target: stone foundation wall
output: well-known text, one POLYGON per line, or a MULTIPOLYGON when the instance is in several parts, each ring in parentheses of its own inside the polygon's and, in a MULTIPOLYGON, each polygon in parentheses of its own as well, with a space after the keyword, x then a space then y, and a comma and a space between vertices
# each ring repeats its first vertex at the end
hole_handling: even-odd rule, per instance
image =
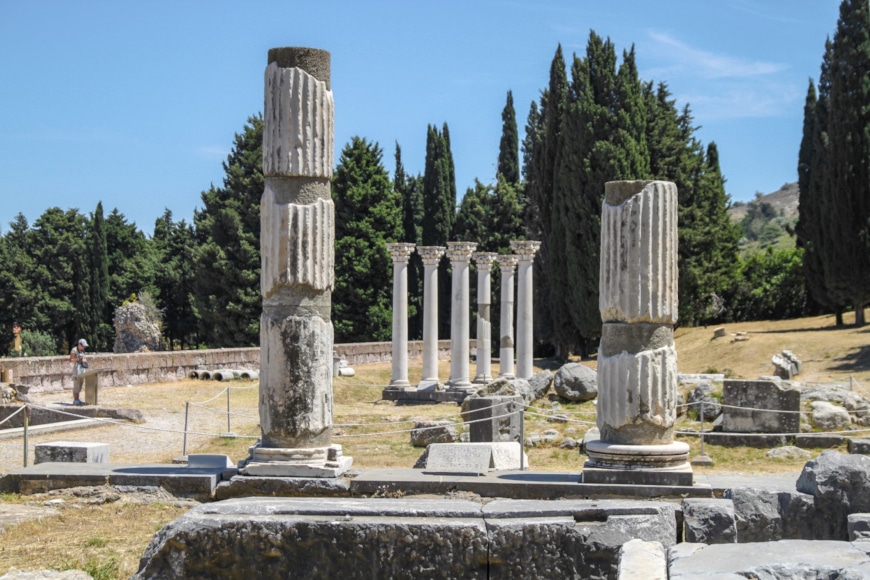
MULTIPOLYGON (((225 369, 254 370, 259 369, 260 348, 242 348, 120 354, 88 353, 89 369, 107 369, 100 377, 100 386, 123 386, 162 382, 172 382, 185 379, 190 371, 197 369, 225 369)), ((12 382, 31 386, 34 392, 47 391, 71 390, 73 386, 72 365, 66 356, 6 358, 0 360, 0 368, 12 370, 12 382)), ((352 366, 391 361, 391 342, 336 344, 334 353, 352 366)), ((410 341, 409 346, 409 359, 421 359, 422 341, 410 341)), ((448 358, 450 354, 450 340, 439 341, 439 358, 448 358)), ((472 340, 469 348, 474 349, 476 341, 472 340)))

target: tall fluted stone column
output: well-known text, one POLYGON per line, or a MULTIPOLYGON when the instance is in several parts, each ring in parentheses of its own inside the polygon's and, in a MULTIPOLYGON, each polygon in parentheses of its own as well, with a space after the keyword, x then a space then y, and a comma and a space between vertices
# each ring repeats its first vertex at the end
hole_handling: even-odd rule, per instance
POLYGON ((542 243, 538 241, 510 241, 511 248, 518 257, 517 282, 517 318, 516 341, 516 377, 522 379, 529 379, 534 375, 533 356, 533 265, 535 255, 542 243))
POLYGON ((451 262, 452 270, 451 333, 451 374, 449 382, 450 388, 454 390, 469 390, 472 386, 469 376, 470 307, 469 298, 469 260, 476 247, 476 243, 464 242, 447 242, 448 248, 446 253, 451 262))
POLYGON ((391 255, 393 262, 392 356, 392 376, 389 388, 404 388, 410 386, 408 379, 408 292, 407 269, 410 256, 414 249, 414 244, 406 243, 387 243, 387 249, 391 255))
POLYGON ((583 482, 692 485, 692 472, 687 460, 689 446, 673 440, 676 411, 677 364, 673 335, 678 312, 677 235, 677 189, 673 183, 660 181, 607 182, 601 217, 600 308, 603 324, 598 360, 598 389, 597 422, 601 435, 600 441, 587 446, 589 458, 583 472, 583 482))
POLYGON ((472 256, 478 271, 477 284, 477 303, 478 307, 477 328, 477 340, 476 375, 473 383, 487 383, 492 381, 491 362, 491 266, 497 254, 486 252, 476 252, 472 256))
POLYGON ((424 263, 423 314, 422 376, 417 390, 435 388, 439 383, 438 352, 438 270, 439 264, 445 252, 445 248, 436 246, 417 246, 417 252, 424 263))
POLYGON ((248 475, 334 477, 349 469, 352 459, 341 455, 341 446, 331 444, 333 417, 332 369, 333 331, 331 320, 331 294, 334 284, 334 210, 330 189, 333 161, 334 106, 330 83, 330 53, 319 49, 293 47, 270 49, 265 76, 263 163, 265 188, 261 201, 261 285, 262 297, 259 411, 263 442, 251 449, 251 456, 241 473, 248 475))
POLYGON ((499 378, 514 379, 514 323, 513 319, 515 270, 518 262, 518 255, 498 255, 496 258, 501 274, 500 336, 499 341, 499 378))

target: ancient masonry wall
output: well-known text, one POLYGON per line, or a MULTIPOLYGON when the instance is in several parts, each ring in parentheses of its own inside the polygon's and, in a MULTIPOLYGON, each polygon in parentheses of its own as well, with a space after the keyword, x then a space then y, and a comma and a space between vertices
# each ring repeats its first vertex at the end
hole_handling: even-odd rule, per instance
MULTIPOLYGON (((109 370, 99 379, 102 386, 122 386, 161 382, 173 382, 186 379, 191 370, 222 368, 244 370, 257 370, 260 363, 260 348, 241 348, 118 354, 89 354, 88 358, 91 368, 104 368, 109 370)), ((31 386, 34 392, 72 390, 72 366, 65 355, 49 357, 0 358, 0 368, 12 370, 13 382, 31 386)), ((347 361, 351 366, 391 361, 392 342, 336 344, 334 349, 337 356, 347 361)), ((421 359, 422 341, 409 341, 409 359, 421 359)), ((438 347, 439 358, 450 358, 450 340, 441 340, 438 347)), ((475 347, 475 341, 471 340, 471 348, 475 347)))

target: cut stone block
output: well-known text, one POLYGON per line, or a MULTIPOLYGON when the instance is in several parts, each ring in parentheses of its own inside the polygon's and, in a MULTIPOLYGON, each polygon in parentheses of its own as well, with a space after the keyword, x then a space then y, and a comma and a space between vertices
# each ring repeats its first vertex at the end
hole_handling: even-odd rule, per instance
POLYGON ((43 443, 35 445, 35 463, 56 462, 95 463, 109 463, 109 444, 101 443, 56 441, 58 442, 43 443))
POLYGON ((520 442, 521 415, 517 412, 522 404, 522 397, 516 396, 495 396, 468 399, 468 412, 466 416, 468 421, 474 421, 469 424, 470 442, 520 442))
POLYGON ((234 463, 229 456, 221 454, 189 454, 187 464, 190 468, 219 468, 223 469, 236 467, 234 463))
MULTIPOLYGON (((481 474, 494 470, 515 470, 520 469, 520 455, 522 449, 518 442, 495 442, 493 443, 473 443, 433 444, 428 447, 428 455, 424 471, 438 473, 470 473, 481 474)), ((528 458, 523 453, 523 467, 528 468, 528 458)))
POLYGON ((749 380, 740 380, 728 379, 723 382, 723 431, 728 432, 755 433, 798 433, 800 425, 800 389, 785 385, 779 381, 749 380))
POLYGON ((865 455, 870 454, 870 439, 848 439, 848 452, 851 454, 863 454, 865 455))
POLYGON ((683 500, 683 506, 685 541, 691 543, 719 544, 726 543, 735 543, 737 539, 737 529, 734 505, 731 500, 721 499, 692 498, 683 500))
POLYGON ((650 542, 637 539, 632 539, 624 544, 620 549, 619 557, 618 580, 634 580, 640 578, 648 580, 668 580, 667 560, 664 548, 660 542, 650 542))
POLYGON ((870 540, 870 514, 866 513, 856 513, 847 515, 847 525, 849 541, 866 540, 870 540))

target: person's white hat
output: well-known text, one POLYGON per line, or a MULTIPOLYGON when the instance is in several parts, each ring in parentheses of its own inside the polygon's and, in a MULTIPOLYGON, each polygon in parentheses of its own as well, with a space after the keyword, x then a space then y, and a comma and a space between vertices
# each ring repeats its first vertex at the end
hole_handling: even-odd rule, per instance
POLYGON ((84 347, 88 347, 89 346, 85 339, 83 338, 81 339, 79 339, 78 344, 84 347))

